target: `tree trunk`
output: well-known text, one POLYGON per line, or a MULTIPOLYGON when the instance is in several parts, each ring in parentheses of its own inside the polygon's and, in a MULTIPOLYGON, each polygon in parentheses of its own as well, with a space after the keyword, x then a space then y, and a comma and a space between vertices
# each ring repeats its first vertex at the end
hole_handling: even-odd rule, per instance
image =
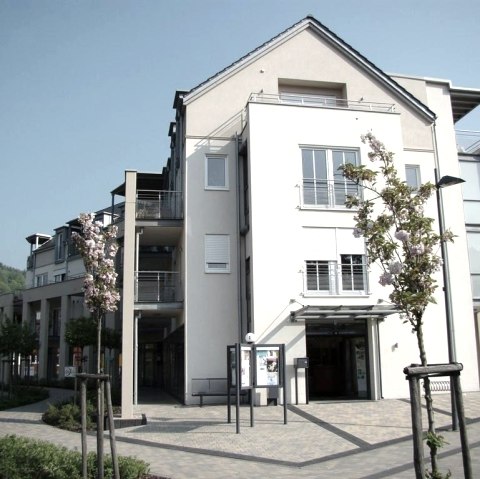
MULTIPOLYGON (((103 479, 104 475, 104 458, 103 437, 104 433, 103 392, 103 382, 98 379, 97 382, 97 479, 103 479)), ((101 340, 102 318, 102 314, 96 313, 97 325, 97 374, 101 374, 101 340)))
MULTIPOLYGON (((435 427, 435 421, 431 391, 430 380, 427 376, 423 380, 424 385, 426 406, 428 422, 428 433, 434 435, 436 434, 435 427)), ((417 338, 421 362, 422 366, 428 366, 424 342, 423 331, 423 327, 420 319, 417 329, 417 338)), ((430 458, 433 478, 438 472, 437 446, 429 441, 426 442, 430 450, 430 458)))

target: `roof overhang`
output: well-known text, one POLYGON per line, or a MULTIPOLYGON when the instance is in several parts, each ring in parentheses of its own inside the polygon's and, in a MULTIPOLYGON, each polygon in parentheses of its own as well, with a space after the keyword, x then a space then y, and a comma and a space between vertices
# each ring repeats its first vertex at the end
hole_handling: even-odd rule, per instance
POLYGON ((383 305, 377 304, 375 305, 360 305, 320 306, 315 306, 309 305, 305 306, 299 310, 290 313, 290 317, 292 322, 302 321, 344 319, 351 319, 355 320, 366 319, 383 319, 389 315, 399 313, 399 309, 392 305, 383 305))
MULTIPOLYGON (((162 189, 163 183, 164 178, 162 173, 147 173, 137 172, 137 181, 136 186, 137 190, 158 190, 162 189)), ((126 185, 123 183, 111 191, 111 194, 114 195, 125 196, 126 190, 125 191, 126 185)))
POLYGON ((480 105, 480 89, 476 89, 455 87, 450 87, 450 94, 452 109, 454 123, 458 122, 461 119, 469 113, 479 105, 480 105))

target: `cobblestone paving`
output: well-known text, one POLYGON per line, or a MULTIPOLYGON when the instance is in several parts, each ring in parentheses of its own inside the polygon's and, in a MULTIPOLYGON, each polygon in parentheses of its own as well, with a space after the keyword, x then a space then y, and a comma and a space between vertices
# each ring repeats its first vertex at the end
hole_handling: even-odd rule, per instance
MULTIPOLYGON (((236 434, 235 408, 232 408, 232 423, 228 424, 226 406, 187 407, 176 404, 136 406, 136 414, 146 414, 148 422, 143 426, 117 429, 118 449, 120 454, 138 457, 150 463, 152 473, 174 479, 193 478, 254 478, 268 475, 277 478, 331 478, 336 476, 354 479, 413 478, 410 406, 406 400, 383 400, 379 401, 314 402, 307 405, 289 406, 287 425, 283 424, 283 408, 278 406, 254 408, 255 426, 250 428, 249 407, 242 407, 240 411, 240 434, 236 434)), ((74 449, 80 449, 80 438, 78 434, 55 429, 41 423, 41 413, 48 406, 45 401, 37 404, 0 412, 0 435, 17 434, 46 440, 74 449)), ((473 477, 480 477, 480 393, 466 393, 464 397, 473 472, 473 477)), ((439 462, 444 470, 452 469, 453 477, 463 477, 459 433, 448 430, 443 433, 449 443, 442 451, 439 462)), ((450 423, 450 394, 437 394, 434 399, 437 427, 448 427, 450 423)), ((60 399, 66 392, 53 390, 50 403, 60 399)), ((89 439, 89 450, 95 450, 95 439, 92 435, 89 439)))

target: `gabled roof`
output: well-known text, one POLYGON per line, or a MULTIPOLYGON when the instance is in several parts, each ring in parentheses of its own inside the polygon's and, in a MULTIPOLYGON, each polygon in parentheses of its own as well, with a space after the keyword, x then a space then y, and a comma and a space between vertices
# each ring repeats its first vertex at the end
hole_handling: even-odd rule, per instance
POLYGON ((191 101, 235 73, 299 33, 307 29, 311 29, 325 41, 339 50, 357 65, 372 76, 391 92, 405 101, 426 119, 432 122, 436 119, 435 113, 394 80, 316 19, 309 15, 266 42, 187 92, 183 98, 185 105, 191 101))

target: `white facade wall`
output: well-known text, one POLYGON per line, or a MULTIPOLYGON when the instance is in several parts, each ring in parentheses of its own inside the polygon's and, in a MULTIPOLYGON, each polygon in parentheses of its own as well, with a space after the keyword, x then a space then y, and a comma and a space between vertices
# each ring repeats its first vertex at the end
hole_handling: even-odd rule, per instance
POLYGON ((192 378, 213 377, 226 377, 226 346, 239 341, 238 316, 238 274, 237 255, 238 227, 236 177, 236 140, 214 140, 202 141, 195 139, 186 139, 185 196, 185 244, 184 248, 185 288, 185 331, 186 389, 185 402, 190 403, 190 386, 192 378), (228 235, 230 242, 230 269, 228 273, 205 272, 205 235, 228 235), (215 154, 227 158, 228 172, 228 190, 210 190, 205 188, 205 170, 206 154, 215 154))

